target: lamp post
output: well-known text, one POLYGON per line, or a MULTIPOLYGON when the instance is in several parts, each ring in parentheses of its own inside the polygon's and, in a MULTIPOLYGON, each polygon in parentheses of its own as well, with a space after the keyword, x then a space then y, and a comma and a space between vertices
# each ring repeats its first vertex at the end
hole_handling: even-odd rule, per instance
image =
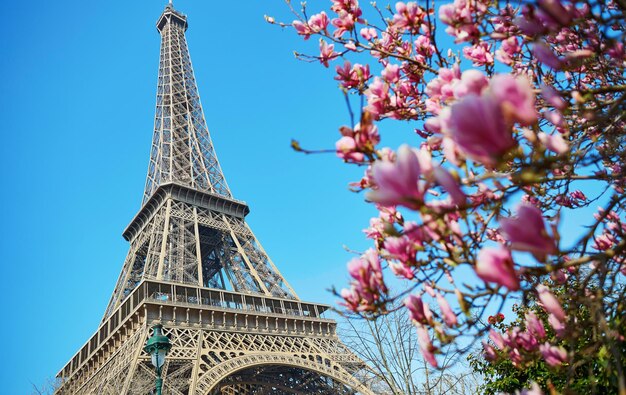
POLYGON ((171 347, 168 337, 162 334, 162 324, 157 324, 153 326, 153 335, 147 342, 144 348, 144 351, 151 355, 153 367, 155 365, 157 377, 155 382, 156 386, 156 395, 161 395, 163 381, 161 377, 161 369, 164 364, 166 355, 171 347))

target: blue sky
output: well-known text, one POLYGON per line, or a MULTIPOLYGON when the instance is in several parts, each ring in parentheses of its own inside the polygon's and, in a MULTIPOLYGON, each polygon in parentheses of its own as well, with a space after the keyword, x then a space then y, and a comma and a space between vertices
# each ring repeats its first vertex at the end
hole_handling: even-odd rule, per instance
MULTIPOLYGON (((97 328, 129 246, 120 235, 140 207, 152 133, 160 40, 155 25, 166 1, 32 1, 3 2, 4 21, 0 26, 0 73, 0 108, 3 142, 0 146, 3 191, 0 196, 4 210, 0 254, 3 273, 0 280, 4 295, 4 317, 0 323, 0 337, 4 342, 0 372, 1 394, 29 394, 33 383, 38 385, 53 377, 97 328)), ((330 70, 295 60, 292 50, 316 46, 263 21, 266 13, 291 22, 285 3, 248 1, 236 7, 223 2, 176 1, 174 6, 189 16, 188 41, 207 121, 228 183, 236 198, 247 201, 250 206, 249 224, 275 263, 302 299, 334 303, 326 288, 346 284, 345 263, 350 257, 342 245, 363 250, 368 244, 360 234, 375 211, 347 190, 347 183, 358 178, 360 170, 350 170, 331 155, 305 156, 290 150, 290 138, 298 138, 306 148, 331 148, 338 135, 337 128, 350 120, 330 70)))
MULTIPOLYGON (((0 110, 3 140, 0 149, 3 189, 0 198, 4 210, 0 254, 5 313, 0 323, 0 337, 4 342, 0 366, 1 394, 29 394, 33 384, 39 385, 53 377, 98 327, 129 246, 120 235, 140 207, 147 168, 153 123, 160 39, 154 25, 167 1, 53 1, 33 0, 3 2, 4 19, 0 26, 0 93, 0 110)), ((236 198, 247 201, 252 210, 247 220, 267 252, 302 299, 330 304, 335 303, 327 288, 346 285, 345 263, 352 256, 343 249, 363 250, 370 246, 361 233, 375 211, 347 189, 348 182, 360 179, 361 170, 341 165, 333 155, 307 156, 293 152, 288 143, 295 137, 307 148, 333 148, 339 126, 350 122, 343 98, 333 81, 334 65, 329 69, 295 60, 293 50, 317 52, 316 39, 305 42, 293 33, 265 23, 265 13, 285 22, 294 19, 283 2, 244 1, 236 7, 227 2, 176 0, 175 7, 190 16, 187 36, 207 122, 227 181, 236 198)), ((411 125, 382 123, 383 145, 395 147, 413 137, 411 125)), ((312 9, 326 6, 329 2, 311 2, 312 9)), ((584 221, 582 217, 569 219, 577 225, 584 221)))

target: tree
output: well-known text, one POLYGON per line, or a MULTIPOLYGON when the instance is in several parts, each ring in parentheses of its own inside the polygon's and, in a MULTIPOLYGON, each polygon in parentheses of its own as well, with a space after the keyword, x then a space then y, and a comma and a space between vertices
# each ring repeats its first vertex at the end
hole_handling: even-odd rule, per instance
MULTIPOLYGON (((417 329, 418 343, 425 360, 435 367, 442 349, 466 353, 490 328, 481 324, 487 316, 500 312, 510 300, 538 298, 558 338, 547 340, 537 349, 515 348, 522 361, 545 358, 553 369, 568 369, 597 360, 605 353, 612 391, 626 394, 623 361, 626 227, 624 223, 626 173, 624 121, 626 102, 625 53, 626 5, 625 0, 538 0, 525 2, 478 0, 455 0, 448 5, 433 1, 398 3, 392 8, 372 3, 362 7, 357 0, 333 0, 329 11, 310 13, 305 2, 299 10, 287 1, 296 19, 288 24, 267 17, 268 22, 292 29, 306 40, 316 36, 319 46, 312 55, 296 54, 301 60, 336 66, 336 78, 349 106, 351 125, 342 126, 333 151, 346 165, 363 167, 365 176, 350 186, 378 209, 379 216, 372 219, 366 233, 374 245, 347 265, 353 281, 340 293, 346 309, 369 319, 387 312, 390 304, 402 299, 417 329), (395 150, 380 146, 381 136, 395 121, 408 130, 405 143, 395 150), (582 309, 590 313, 584 330, 591 332, 585 353, 573 346, 579 329, 575 314, 582 309), (410 285, 393 293, 387 283, 394 277, 408 280, 410 285), (576 287, 561 295, 554 288, 566 281, 576 287), (429 308, 435 302, 438 314, 429 308)), ((306 153, 315 153, 294 141, 293 148, 306 153)), ((570 381, 556 390, 567 391, 570 381)))
POLYGON ((50 395, 54 394, 57 389, 61 387, 61 383, 60 379, 48 379, 44 385, 38 386, 32 384, 33 389, 31 395, 46 395, 50 394, 50 395))
MULTIPOLYGON (((491 394, 510 392, 522 386, 529 386, 534 382, 548 388, 567 388, 570 394, 580 393, 603 394, 612 393, 616 382, 615 371, 607 368, 611 354, 605 350, 594 350, 593 329, 594 325, 589 322, 593 314, 583 305, 573 316, 579 330, 572 336, 565 340, 549 323, 549 316, 536 299, 531 299, 527 304, 513 305, 514 320, 505 324, 502 319, 490 317, 496 330, 491 333, 489 342, 483 342, 487 352, 483 355, 476 354, 469 357, 471 367, 485 377, 480 393, 491 394), (558 347, 568 347, 574 350, 576 354, 593 354, 595 358, 587 358, 576 361, 569 367, 560 366, 552 367, 550 360, 534 359, 521 360, 514 356, 510 358, 510 353, 520 346, 535 349, 539 346, 531 343, 538 337, 558 347)), ((576 288, 569 285, 555 287, 557 294, 566 297, 569 288, 576 288)), ((622 360, 616 362, 626 367, 626 343, 621 342, 621 350, 622 360)), ((620 331, 624 332, 626 323, 622 320, 620 331)))
POLYGON ((460 395, 474 392, 478 389, 479 375, 454 363, 459 355, 446 355, 442 362, 442 368, 438 370, 431 367, 419 354, 417 334, 412 324, 407 318, 404 309, 394 309, 387 313, 370 320, 362 320, 355 317, 345 316, 340 323, 340 335, 344 343, 366 363, 377 384, 376 393, 394 395, 416 395, 420 394, 435 395, 443 394, 460 395))

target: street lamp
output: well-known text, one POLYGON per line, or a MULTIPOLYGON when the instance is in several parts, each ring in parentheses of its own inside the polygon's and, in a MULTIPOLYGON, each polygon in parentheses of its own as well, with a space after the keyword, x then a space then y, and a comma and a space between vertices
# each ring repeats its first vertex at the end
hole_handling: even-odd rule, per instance
POLYGON ((162 386, 161 369, 164 364, 166 355, 171 347, 168 337, 162 334, 162 324, 157 324, 153 326, 153 335, 147 342, 144 348, 144 351, 151 355, 152 363, 155 367, 157 376, 156 381, 156 395, 162 395, 162 386))

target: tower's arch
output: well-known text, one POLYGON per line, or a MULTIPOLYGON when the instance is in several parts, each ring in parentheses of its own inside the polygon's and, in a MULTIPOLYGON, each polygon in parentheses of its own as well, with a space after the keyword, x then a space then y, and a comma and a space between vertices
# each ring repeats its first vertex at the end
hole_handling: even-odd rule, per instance
POLYGON ((236 391, 239 386, 243 390, 249 390, 251 386, 275 388, 279 393, 296 394, 311 394, 311 388, 315 388, 318 394, 350 394, 375 395, 370 390, 339 365, 324 363, 294 355, 272 354, 249 354, 228 360, 216 366, 199 379, 196 393, 204 395, 217 395, 228 394, 229 389, 236 391), (326 391, 323 386, 327 386, 326 391))

